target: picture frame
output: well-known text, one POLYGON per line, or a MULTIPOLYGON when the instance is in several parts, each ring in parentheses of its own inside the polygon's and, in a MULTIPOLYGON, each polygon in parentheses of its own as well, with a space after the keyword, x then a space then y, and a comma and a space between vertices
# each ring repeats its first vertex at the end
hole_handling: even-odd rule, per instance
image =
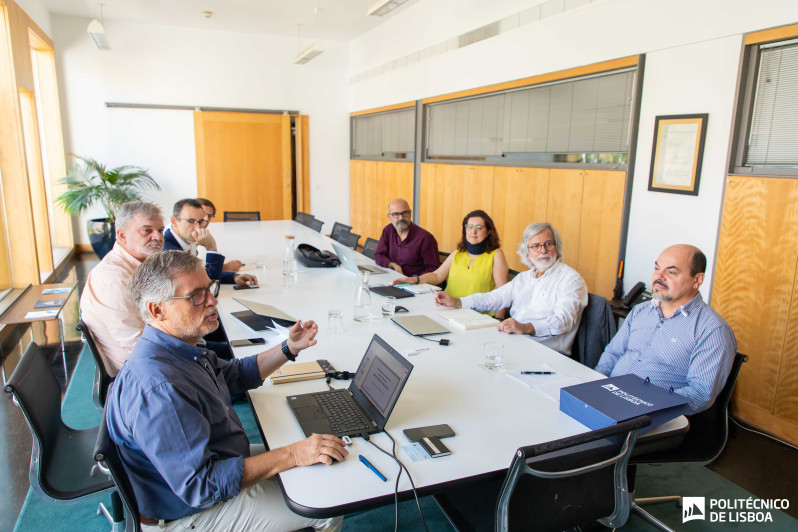
POLYGON ((656 116, 650 174, 648 190, 653 191, 697 196, 700 178, 708 118, 708 114, 672 115, 656 116))

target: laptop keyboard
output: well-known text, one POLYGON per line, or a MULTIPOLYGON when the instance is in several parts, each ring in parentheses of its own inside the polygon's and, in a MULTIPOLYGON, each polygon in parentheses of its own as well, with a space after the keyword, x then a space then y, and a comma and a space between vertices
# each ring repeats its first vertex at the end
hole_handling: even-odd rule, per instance
POLYGON ((372 425, 353 404, 350 396, 348 392, 343 390, 332 393, 327 393, 315 394, 314 397, 322 408, 329 421, 331 430, 336 435, 360 432, 366 432, 372 430, 372 425))

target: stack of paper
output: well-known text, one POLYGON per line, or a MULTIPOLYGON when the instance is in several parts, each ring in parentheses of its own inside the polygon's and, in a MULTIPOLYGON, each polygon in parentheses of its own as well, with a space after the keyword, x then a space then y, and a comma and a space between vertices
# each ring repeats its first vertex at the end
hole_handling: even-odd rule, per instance
POLYGON ((566 374, 557 372, 552 368, 545 364, 533 369, 533 371, 548 372, 552 374, 523 374, 520 372, 506 372, 509 376, 527 386, 541 393, 555 401, 559 401, 561 388, 582 383, 582 381, 566 374))
POLYGON ((480 313, 472 309, 452 309, 439 312, 437 314, 446 319, 453 325, 466 330, 490 327, 496 327, 500 322, 494 318, 488 315, 480 313))

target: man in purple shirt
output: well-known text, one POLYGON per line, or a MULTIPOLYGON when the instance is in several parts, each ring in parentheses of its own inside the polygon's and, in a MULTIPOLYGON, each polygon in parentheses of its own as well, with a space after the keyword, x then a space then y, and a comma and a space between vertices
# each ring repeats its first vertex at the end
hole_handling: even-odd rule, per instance
POLYGON ((437 242, 432 234, 413 223, 411 217, 412 212, 407 201, 398 197, 390 203, 388 209, 388 218, 391 223, 384 228, 377 247, 374 258, 377 265, 390 267, 400 274, 407 276, 418 276, 436 270, 440 265, 437 242))

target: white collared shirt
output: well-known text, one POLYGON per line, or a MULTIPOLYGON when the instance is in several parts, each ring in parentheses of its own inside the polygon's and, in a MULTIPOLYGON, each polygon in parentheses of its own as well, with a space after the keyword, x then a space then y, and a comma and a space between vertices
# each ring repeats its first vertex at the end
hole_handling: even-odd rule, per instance
POLYGON ((582 313, 587 304, 588 296, 587 286, 579 273, 559 260, 538 278, 536 268, 520 273, 510 282, 488 293, 475 294, 461 298, 462 308, 470 308, 481 311, 495 312, 503 308, 510 307, 510 316, 518 322, 532 324, 535 329, 533 339, 563 354, 570 355, 572 346, 582 313))

